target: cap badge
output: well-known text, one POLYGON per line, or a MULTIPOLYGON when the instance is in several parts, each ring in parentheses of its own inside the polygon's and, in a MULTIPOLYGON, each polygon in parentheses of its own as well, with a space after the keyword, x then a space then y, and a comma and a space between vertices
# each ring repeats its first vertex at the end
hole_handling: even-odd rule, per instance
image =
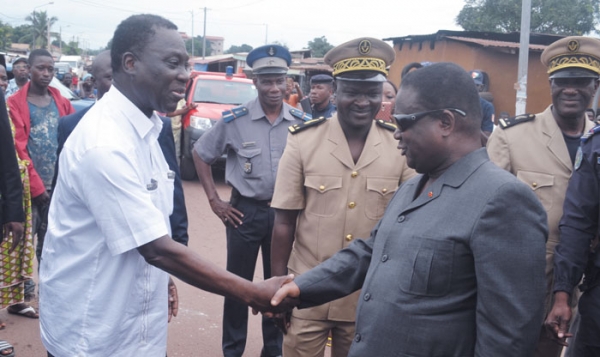
POLYGON ((370 41, 365 39, 360 42, 358 47, 360 55, 365 55, 369 53, 371 50, 371 43, 370 41))
POLYGON ((274 56, 276 52, 275 48, 272 46, 270 47, 269 48, 267 52, 270 56, 274 56))
POLYGON ((569 51, 571 52, 575 52, 579 50, 579 46, 580 46, 578 41, 576 40, 572 40, 570 41, 569 41, 567 46, 569 51))

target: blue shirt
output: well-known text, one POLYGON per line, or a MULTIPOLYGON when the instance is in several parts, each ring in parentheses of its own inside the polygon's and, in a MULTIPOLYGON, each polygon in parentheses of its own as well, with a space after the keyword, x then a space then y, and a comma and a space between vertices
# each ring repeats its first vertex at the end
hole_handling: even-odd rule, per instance
POLYGON ((487 132, 493 132, 493 127, 492 116, 494 115, 495 109, 492 103, 480 97, 480 102, 482 113, 482 119, 481 130, 487 132))
POLYGON ((30 117, 31 129, 27 147, 30 157, 35 168, 47 189, 51 189, 53 180, 56 160, 56 153, 58 145, 57 137, 57 133, 59 115, 58 108, 53 98, 47 107, 40 107, 28 102, 30 117))

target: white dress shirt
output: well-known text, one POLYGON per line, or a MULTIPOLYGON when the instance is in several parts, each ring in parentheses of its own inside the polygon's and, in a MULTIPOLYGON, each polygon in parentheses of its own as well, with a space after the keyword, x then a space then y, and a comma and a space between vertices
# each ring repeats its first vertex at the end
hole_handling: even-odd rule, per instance
POLYGON ((149 119, 113 85, 107 94, 85 115, 66 142, 60 157, 60 170, 49 213, 49 223, 40 266, 40 317, 42 341, 49 352, 56 356, 127 356, 164 357, 166 353, 168 301, 168 274, 146 263, 136 248, 170 233, 169 218, 173 208, 173 187, 174 173, 170 171, 157 141, 163 123, 155 114, 149 119))

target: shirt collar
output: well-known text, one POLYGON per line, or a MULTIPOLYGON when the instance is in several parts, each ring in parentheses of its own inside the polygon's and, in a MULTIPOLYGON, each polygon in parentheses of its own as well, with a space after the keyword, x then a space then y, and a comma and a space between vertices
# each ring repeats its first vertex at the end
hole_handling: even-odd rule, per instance
MULTIPOLYGON (((263 110, 258 97, 248 103, 247 107, 248 107, 251 120, 258 120, 267 117, 263 110)), ((283 120, 294 121, 295 119, 290 113, 290 109, 293 108, 283 101, 282 111, 283 113, 283 120)), ((280 123, 282 114, 280 113, 279 118, 275 122, 275 124, 280 123)))
POLYGON ((146 117, 132 102, 113 85, 103 97, 109 97, 115 105, 115 109, 119 110, 123 114, 124 120, 129 121, 139 136, 141 138, 147 142, 156 141, 162 129, 162 121, 156 113, 155 111, 150 118, 146 117))

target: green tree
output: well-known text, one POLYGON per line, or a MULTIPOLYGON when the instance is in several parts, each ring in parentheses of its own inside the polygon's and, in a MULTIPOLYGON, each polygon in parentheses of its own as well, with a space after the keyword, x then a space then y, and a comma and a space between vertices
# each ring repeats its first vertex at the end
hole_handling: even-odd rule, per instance
POLYGON ((0 19, 0 49, 6 49, 10 46, 11 42, 11 38, 13 30, 12 26, 9 26, 11 25, 3 23, 0 19))
MULTIPOLYGON (((596 0, 532 0, 531 21, 531 32, 564 35, 582 35, 595 30, 600 18, 600 2, 596 0)), ((456 23, 467 31, 514 32, 520 31, 522 0, 466 0, 465 5, 456 18, 456 23)))
MULTIPOLYGON (((25 18, 25 20, 31 22, 32 30, 29 36, 29 43, 33 43, 33 48, 46 48, 48 40, 47 37, 47 33, 49 28, 51 29, 54 23, 58 22, 58 18, 54 16, 49 18, 46 11, 36 11, 38 12, 33 12, 25 18)), ((58 34, 51 32, 50 35, 56 37, 58 34)))
MULTIPOLYGON (((193 55, 196 56, 202 56, 202 51, 203 41, 202 36, 197 35, 193 39, 194 47, 194 51, 193 55)), ((186 49, 190 56, 192 56, 192 39, 185 41, 186 49)), ((210 57, 211 53, 211 49, 210 42, 206 40, 206 50, 205 55, 210 57)))
POLYGON ((308 42, 308 47, 311 51, 312 55, 312 57, 318 57, 316 58, 324 57, 325 54, 334 47, 333 45, 328 42, 325 36, 321 36, 319 39, 319 37, 315 38, 311 41, 308 42))
POLYGON ((11 39, 12 44, 13 43, 31 43, 31 33, 32 35, 31 25, 27 24, 25 24, 13 28, 11 39), (26 40, 29 39, 29 41, 26 40))
POLYGON ((249 52, 253 50, 253 47, 247 44, 242 44, 241 46, 237 46, 233 45, 227 50, 223 53, 227 54, 230 54, 244 52, 249 52))

